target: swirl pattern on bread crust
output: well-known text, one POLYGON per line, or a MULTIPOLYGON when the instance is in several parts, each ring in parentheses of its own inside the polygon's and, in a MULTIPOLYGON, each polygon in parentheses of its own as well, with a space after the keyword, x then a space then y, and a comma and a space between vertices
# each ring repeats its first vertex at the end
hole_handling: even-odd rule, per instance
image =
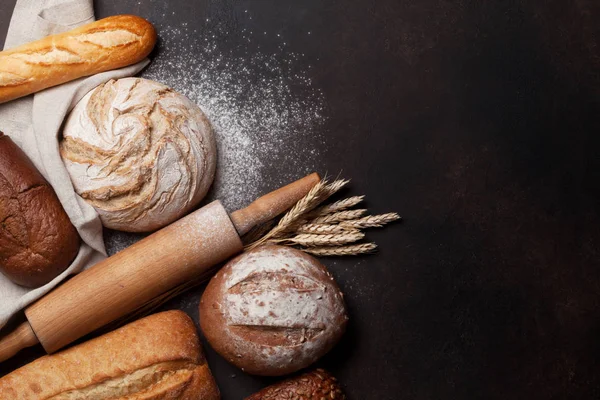
POLYGON ((153 231, 177 219, 199 203, 208 190, 213 180, 216 163, 216 145, 212 129, 206 117, 200 109, 186 97, 159 83, 139 78, 124 78, 116 81, 112 80, 88 93, 76 106, 66 122, 60 147, 60 152, 77 193, 97 210, 105 226, 114 229, 128 231, 153 231))

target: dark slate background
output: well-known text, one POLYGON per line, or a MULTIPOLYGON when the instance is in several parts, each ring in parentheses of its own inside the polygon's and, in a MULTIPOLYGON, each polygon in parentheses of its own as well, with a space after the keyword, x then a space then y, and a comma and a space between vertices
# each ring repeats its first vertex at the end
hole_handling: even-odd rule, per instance
MULTIPOLYGON (((208 17, 220 19, 236 33, 245 28, 282 32, 293 51, 304 54, 316 86, 323 90, 327 102, 326 141, 321 171, 341 171, 353 180, 350 194, 366 194, 373 212, 399 211, 405 222, 368 235, 382 247, 376 256, 326 262, 345 292, 351 317, 349 330, 340 344, 318 364, 337 375, 350 399, 600 399, 600 270, 599 259, 600 225, 600 143, 598 115, 599 72, 598 25, 600 5, 584 1, 508 1, 504 2, 424 0, 266 1, 96 1, 97 18, 122 13, 136 13, 162 25, 200 24, 208 17), (238 17, 246 10, 254 16, 252 20, 238 17)), ((240 399, 272 381, 243 375, 207 347, 209 362, 226 399, 240 399)), ((184 308, 197 320, 198 289, 166 306, 184 308)), ((0 376, 41 354, 40 348, 24 351, 17 359, 0 365, 0 376)), ((0 42, 4 37, 15 0, 0 3, 0 42)), ((277 47, 274 36, 264 36, 261 48, 277 47)), ((275 187, 278 171, 274 168, 264 187, 275 187)))

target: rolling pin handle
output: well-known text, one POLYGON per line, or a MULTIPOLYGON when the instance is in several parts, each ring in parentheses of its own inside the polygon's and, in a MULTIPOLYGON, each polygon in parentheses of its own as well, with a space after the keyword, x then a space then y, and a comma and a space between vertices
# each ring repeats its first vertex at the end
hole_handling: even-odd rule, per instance
POLYGON ((317 173, 313 173, 305 177, 267 194, 259 198, 245 208, 234 212, 230 216, 233 223, 240 236, 244 235, 254 227, 266 222, 281 214, 291 208, 297 202, 303 198, 321 179, 317 173))
POLYGON ((39 341, 31 327, 30 322, 25 321, 12 332, 0 339, 0 363, 10 358, 24 348, 33 346, 39 343, 39 341))

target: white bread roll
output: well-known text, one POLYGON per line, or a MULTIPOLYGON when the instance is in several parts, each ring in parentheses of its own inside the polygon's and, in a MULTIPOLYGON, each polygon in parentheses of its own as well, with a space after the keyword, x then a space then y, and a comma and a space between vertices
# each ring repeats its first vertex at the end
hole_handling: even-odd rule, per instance
POLYGON ((112 80, 88 93, 75 107, 66 121, 60 146, 60 152, 77 193, 97 210, 104 225, 109 228, 126 231, 139 232, 156 230, 179 218, 198 204, 208 191, 214 176, 216 164, 216 143, 210 124, 200 108, 184 96, 157 82, 139 78, 125 78, 116 81, 112 80))

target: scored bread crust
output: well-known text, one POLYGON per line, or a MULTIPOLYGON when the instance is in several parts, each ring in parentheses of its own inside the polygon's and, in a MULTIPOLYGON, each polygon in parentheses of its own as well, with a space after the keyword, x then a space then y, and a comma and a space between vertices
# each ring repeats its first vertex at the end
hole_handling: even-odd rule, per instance
POLYGON ((109 333, 52 355, 44 356, 0 379, 0 398, 19 400, 129 399, 144 400, 157 399, 206 400, 220 399, 219 392, 202 352, 194 324, 188 315, 181 311, 175 310, 155 314, 136 321, 109 333))
POLYGON ((0 103, 14 99, 85 76, 123 67, 139 62, 150 53, 156 42, 156 32, 151 23, 140 17, 129 15, 118 15, 99 20, 64 33, 54 35, 8 50, 0 52, 0 103))
POLYGON ((228 361, 250 374, 269 376, 276 376, 291 373, 308 366, 324 355, 338 342, 345 330, 348 319, 342 293, 329 272, 317 259, 301 251, 285 246, 267 244, 243 253, 229 262, 211 279, 202 296, 199 307, 200 327, 211 346, 228 361))

